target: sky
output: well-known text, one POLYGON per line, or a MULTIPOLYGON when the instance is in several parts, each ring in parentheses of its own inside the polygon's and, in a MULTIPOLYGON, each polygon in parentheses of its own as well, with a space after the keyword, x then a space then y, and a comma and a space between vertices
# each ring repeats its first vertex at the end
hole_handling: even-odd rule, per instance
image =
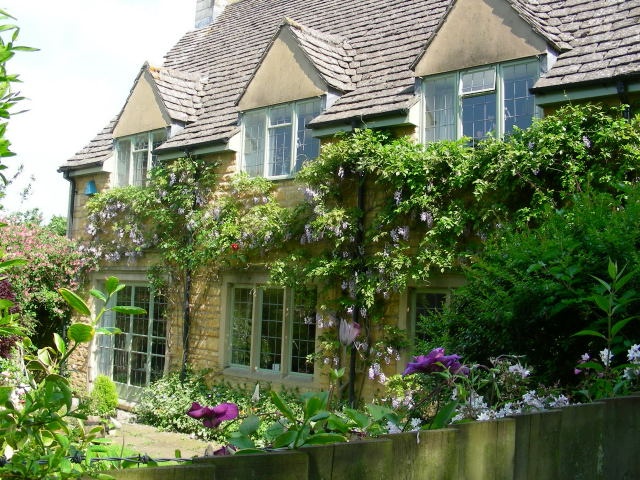
POLYGON ((27 110, 10 118, 6 135, 16 156, 3 160, 9 168, 5 173, 10 177, 22 163, 25 170, 7 190, 7 196, 1 201, 5 211, 12 212, 40 208, 46 222, 54 215, 67 216, 70 185, 57 170, 69 158, 87 144, 121 109, 144 61, 160 66, 164 54, 194 25, 196 0, 0 0, 0 7, 14 17, 21 30, 17 44, 39 48, 37 52, 19 52, 7 64, 8 72, 18 74, 23 83, 13 86, 26 100, 17 105, 14 111, 27 110), (32 188, 26 201, 22 201, 20 193, 30 184, 32 188))

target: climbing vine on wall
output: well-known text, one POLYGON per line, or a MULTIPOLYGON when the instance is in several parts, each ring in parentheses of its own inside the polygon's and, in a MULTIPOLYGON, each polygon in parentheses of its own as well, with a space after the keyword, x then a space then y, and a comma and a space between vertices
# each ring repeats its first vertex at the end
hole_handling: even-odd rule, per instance
MULTIPOLYGON (((517 130, 505 140, 488 139, 474 148, 464 140, 420 145, 407 138, 395 138, 386 132, 362 130, 341 137, 324 147, 319 158, 306 164, 297 177, 305 194, 304 206, 299 211, 298 248, 272 266, 273 277, 281 284, 312 283, 327 286, 334 303, 327 306, 324 325, 337 325, 344 318, 362 323, 363 332, 355 347, 365 356, 371 375, 380 377, 380 363, 396 355, 395 349, 403 344, 396 332, 391 332, 393 340, 385 341, 385 324, 381 307, 385 298, 394 292, 402 291, 410 282, 427 283, 434 272, 446 272, 469 263, 481 251, 485 240, 508 224, 517 229, 534 227, 548 213, 571 202, 573 195, 588 189, 616 193, 621 185, 635 182, 640 168, 640 132, 637 119, 625 120, 622 109, 587 105, 563 107, 556 114, 537 121, 527 130, 517 130)), ((336 335, 325 334, 321 339, 321 355, 336 363, 336 335)))

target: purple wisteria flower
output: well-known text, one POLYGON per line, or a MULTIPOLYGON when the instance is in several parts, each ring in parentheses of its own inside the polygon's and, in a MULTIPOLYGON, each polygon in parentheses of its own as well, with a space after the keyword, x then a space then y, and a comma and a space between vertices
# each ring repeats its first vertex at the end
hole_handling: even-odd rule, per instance
POLYGON ((223 420, 231 420, 237 418, 239 414, 238 406, 233 403, 224 403, 214 407, 203 406, 196 402, 193 402, 191 408, 185 413, 193 419, 203 419, 203 425, 210 428, 217 428, 223 420))
POLYGON ((448 370, 453 374, 462 374, 467 375, 470 369, 459 362, 460 356, 455 354, 450 355, 446 355, 443 347, 433 349, 428 355, 415 356, 413 362, 408 363, 403 375, 404 376, 416 373, 430 373, 448 370))
POLYGON ((343 345, 348 346, 352 344, 358 336, 360 334, 361 328, 359 324, 355 322, 349 322, 341 318, 339 330, 339 340, 343 345))

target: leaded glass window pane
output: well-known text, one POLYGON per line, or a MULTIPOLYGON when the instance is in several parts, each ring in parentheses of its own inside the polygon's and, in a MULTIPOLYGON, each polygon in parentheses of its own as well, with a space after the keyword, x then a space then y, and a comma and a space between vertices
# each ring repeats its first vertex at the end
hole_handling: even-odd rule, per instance
POLYGON ((495 90, 496 82, 496 71, 495 67, 490 67, 485 69, 469 71, 461 73, 460 86, 460 91, 462 95, 466 95, 495 90))
POLYGON ((299 103, 297 107, 297 127, 296 150, 296 163, 295 170, 299 171, 304 162, 315 158, 319 155, 320 147, 320 140, 312 136, 311 131, 306 125, 320 113, 322 108, 322 100, 318 99, 314 101, 299 103))
POLYGON ((269 152, 268 167, 269 176, 275 177, 289 175, 291 171, 292 129, 292 108, 289 104, 281 107, 271 108, 269 112, 269 152))
POLYGON ((429 142, 441 140, 454 140, 456 137, 456 103, 457 99, 455 87, 456 76, 449 76, 425 81, 426 118, 425 129, 425 139, 429 142))
POLYGON ((316 318, 316 310, 317 296, 315 290, 312 291, 296 292, 294 296, 294 304, 292 320, 292 332, 291 337, 292 341, 291 356, 291 371, 297 373, 314 374, 314 369, 313 361, 309 362, 308 360, 315 352, 316 318))
POLYGON ((538 74, 538 62, 530 62, 526 63, 503 67, 504 111, 505 133, 510 133, 514 126, 524 129, 530 126, 535 112, 535 108, 534 95, 530 93, 530 89, 536 81, 538 74))
POLYGON ((463 98, 461 103, 462 107, 462 120, 463 136, 470 137, 473 144, 485 138, 491 133, 496 134, 496 93, 481 95, 463 98))
POLYGON ((233 289, 232 309, 233 313, 232 322, 231 345, 231 363, 239 365, 250 366, 251 352, 252 324, 253 314, 253 289, 246 287, 237 287, 233 289))
POLYGON ((259 176, 263 175, 264 167, 264 149, 265 119, 264 114, 258 113, 251 113, 244 116, 244 171, 250 176, 259 176))
POLYGON ((284 289, 280 288, 265 288, 262 292, 261 319, 260 368, 276 371, 280 371, 282 360, 282 341, 284 314, 284 289))

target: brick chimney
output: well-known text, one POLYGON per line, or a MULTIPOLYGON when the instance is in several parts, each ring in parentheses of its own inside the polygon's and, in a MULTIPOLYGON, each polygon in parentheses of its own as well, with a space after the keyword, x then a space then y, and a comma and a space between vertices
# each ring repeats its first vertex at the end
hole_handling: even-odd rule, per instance
POLYGON ((216 19, 224 10, 227 5, 234 2, 234 0, 196 0, 195 24, 195 28, 201 28, 213 23, 216 19))

